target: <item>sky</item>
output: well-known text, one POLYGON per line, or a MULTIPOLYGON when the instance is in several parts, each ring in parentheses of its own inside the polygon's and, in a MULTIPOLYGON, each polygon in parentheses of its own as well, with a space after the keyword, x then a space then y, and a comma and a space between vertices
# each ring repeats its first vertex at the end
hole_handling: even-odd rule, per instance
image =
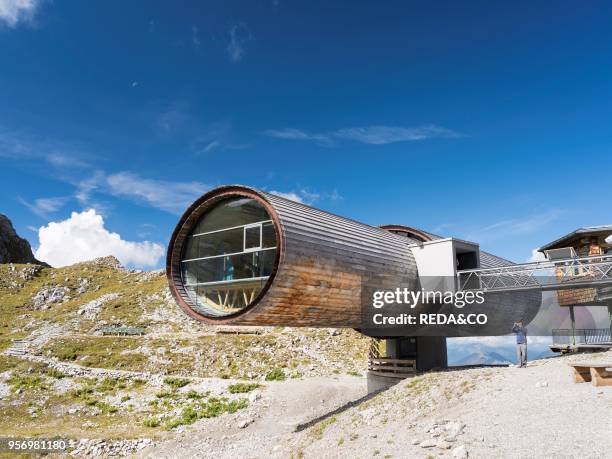
POLYGON ((216 185, 240 183, 280 194, 371 225, 402 224, 479 243, 481 248, 519 263, 532 258, 534 249, 578 227, 611 223, 612 97, 612 4, 603 2, 347 2, 243 1, 204 2, 0 0, 0 211, 12 220, 19 234, 28 239, 39 257, 57 266, 112 252, 129 266, 151 269, 163 266, 166 244, 181 213, 195 198, 216 185))

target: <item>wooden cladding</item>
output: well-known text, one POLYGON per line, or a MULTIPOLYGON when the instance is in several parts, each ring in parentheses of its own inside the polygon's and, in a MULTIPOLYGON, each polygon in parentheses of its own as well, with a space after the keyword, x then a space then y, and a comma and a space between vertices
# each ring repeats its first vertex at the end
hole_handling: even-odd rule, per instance
POLYGON ((392 290, 398 287, 417 288, 417 273, 416 264, 405 238, 380 229, 322 211, 272 194, 241 186, 223 186, 215 189, 200 197, 182 216, 172 236, 169 246, 166 269, 171 292, 178 303, 189 315, 205 322, 241 325, 299 326, 316 327, 359 327, 362 305, 371 303, 374 290, 392 290), (198 311, 185 289, 180 275, 180 260, 186 238, 205 211, 221 199, 241 196, 258 200, 270 214, 277 234, 278 248, 273 272, 264 288, 248 307, 230 316, 216 318, 207 316, 198 311))

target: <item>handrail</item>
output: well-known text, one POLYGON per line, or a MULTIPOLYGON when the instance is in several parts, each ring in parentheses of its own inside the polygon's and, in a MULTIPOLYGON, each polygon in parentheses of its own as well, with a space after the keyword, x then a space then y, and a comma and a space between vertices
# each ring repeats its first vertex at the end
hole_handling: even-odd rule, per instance
POLYGON ((587 257, 566 259, 555 261, 544 261, 511 265, 492 268, 470 269, 457 271, 457 277, 459 290, 508 291, 535 290, 557 290, 573 288, 579 288, 598 287, 602 285, 612 285, 612 255, 598 255, 587 257), (547 275, 542 274, 547 271, 547 275))
POLYGON ((607 255, 599 255, 586 257, 565 259, 553 261, 547 261, 549 260, 535 262, 523 263, 497 267, 489 268, 479 268, 462 270, 458 270, 456 274, 467 274, 475 272, 483 272, 496 271, 502 269, 510 269, 514 268, 519 270, 534 267, 534 270, 555 268, 562 266, 568 266, 564 263, 572 263, 586 261, 592 261, 595 259, 605 259, 605 262, 612 262, 612 255, 605 254, 607 255))

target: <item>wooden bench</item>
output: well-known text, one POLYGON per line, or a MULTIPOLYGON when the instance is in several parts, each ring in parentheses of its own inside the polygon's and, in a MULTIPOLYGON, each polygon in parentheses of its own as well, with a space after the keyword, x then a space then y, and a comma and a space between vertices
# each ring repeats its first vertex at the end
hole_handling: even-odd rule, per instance
POLYGON ((144 335, 146 331, 144 327, 118 327, 109 326, 105 327, 101 327, 101 331, 103 335, 110 335, 129 336, 144 335))
POLYGON ((612 363, 604 363, 595 362, 591 363, 581 363, 569 364, 574 370, 574 377, 575 383, 579 383, 592 381, 593 386, 612 386, 612 363))

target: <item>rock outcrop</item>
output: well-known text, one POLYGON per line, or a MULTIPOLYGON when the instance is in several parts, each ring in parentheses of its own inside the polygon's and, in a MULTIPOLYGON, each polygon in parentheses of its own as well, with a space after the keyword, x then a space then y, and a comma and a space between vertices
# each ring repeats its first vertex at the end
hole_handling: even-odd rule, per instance
POLYGON ((39 265, 48 266, 47 264, 36 259, 33 254, 30 245, 28 241, 18 236, 10 220, 4 215, 0 213, 0 263, 39 264, 39 265))

